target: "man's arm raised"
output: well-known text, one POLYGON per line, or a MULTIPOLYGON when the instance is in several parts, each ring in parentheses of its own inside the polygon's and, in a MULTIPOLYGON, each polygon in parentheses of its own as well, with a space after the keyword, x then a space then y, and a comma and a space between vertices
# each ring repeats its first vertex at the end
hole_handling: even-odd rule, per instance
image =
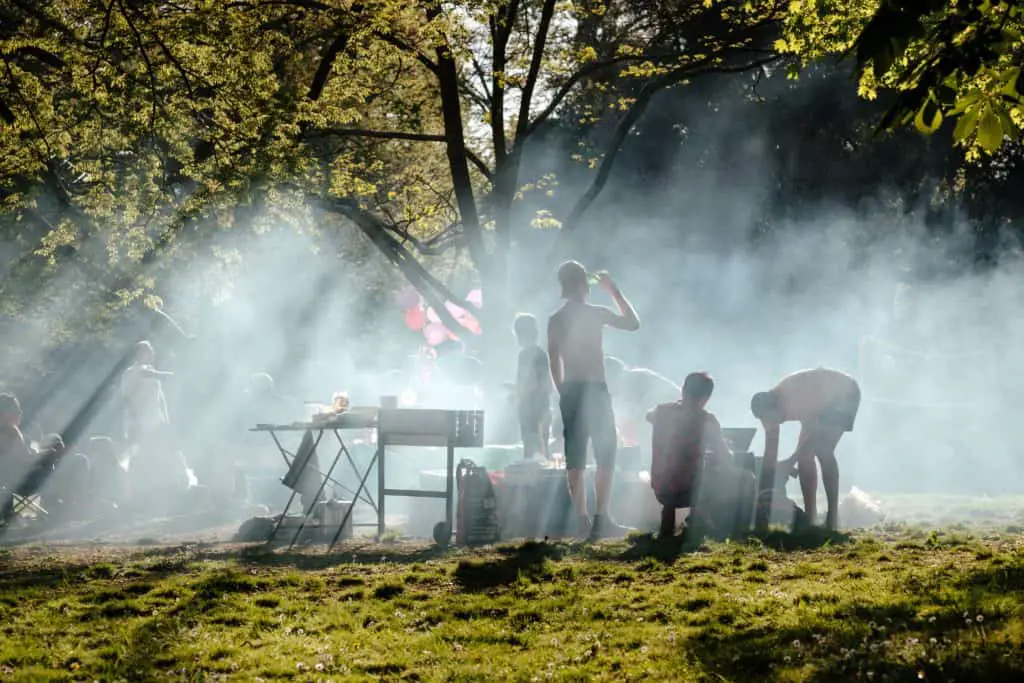
POLYGON ((617 314, 608 309, 602 309, 605 313, 603 323, 610 327, 627 331, 637 331, 640 326, 640 321, 634 309, 607 273, 602 273, 599 277, 599 284, 613 299, 620 312, 617 314))

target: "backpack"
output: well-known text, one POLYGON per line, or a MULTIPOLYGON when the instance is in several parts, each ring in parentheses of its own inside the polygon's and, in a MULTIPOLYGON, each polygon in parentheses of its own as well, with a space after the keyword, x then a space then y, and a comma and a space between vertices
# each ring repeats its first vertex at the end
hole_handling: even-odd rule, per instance
POLYGON ((463 459, 459 464, 456 471, 456 478, 458 489, 458 502, 456 524, 456 543, 460 545, 479 545, 497 542, 500 538, 500 525, 498 515, 497 497, 486 468, 478 466, 471 460, 463 459))

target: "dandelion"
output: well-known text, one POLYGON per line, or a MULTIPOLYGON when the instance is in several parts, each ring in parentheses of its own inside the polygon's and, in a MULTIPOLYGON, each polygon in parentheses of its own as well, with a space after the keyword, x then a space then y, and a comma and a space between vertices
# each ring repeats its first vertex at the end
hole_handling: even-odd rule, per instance
POLYGON ((933 645, 937 644, 938 641, 937 640, 935 637, 931 637, 933 638, 930 638, 929 643, 933 645))
POLYGON ((551 645, 555 647, 559 646, 559 642, 556 637, 552 637, 551 641, 551 645))
POLYGON ((978 614, 976 617, 976 621, 979 623, 983 622, 984 621, 984 617, 982 614, 978 614))
POLYGON ((789 663, 791 662, 791 657, 787 655, 787 656, 784 657, 784 662, 788 664, 789 663))
POLYGON ((305 633, 304 629, 300 628, 296 630, 296 634, 299 636, 301 636, 305 634, 305 633))
POLYGON ((319 672, 322 672, 324 669, 324 665, 325 664, 317 662, 319 663, 315 664, 314 669, 319 672))
POLYGON ((297 662, 296 666, 298 671, 304 671, 308 669, 307 665, 305 663, 301 662, 297 662))
POLYGON ((967 611, 966 610, 963 614, 963 618, 968 619, 969 617, 969 612, 967 611))
POLYGON ((934 615, 929 618, 929 623, 935 623, 936 619, 936 618, 934 615))
POLYGON ((289 625, 283 629, 283 633, 286 635, 290 635, 292 633, 292 629, 289 625))
POLYGON ((648 651, 649 647, 645 645, 640 648, 640 652, 645 655, 648 651))
POLYGON ((792 642, 792 646, 798 650, 801 646, 801 642, 799 640, 795 640, 792 642))
POLYGON ((924 671, 919 670, 917 674, 917 676, 919 680, 923 680, 925 679, 925 675, 924 671))

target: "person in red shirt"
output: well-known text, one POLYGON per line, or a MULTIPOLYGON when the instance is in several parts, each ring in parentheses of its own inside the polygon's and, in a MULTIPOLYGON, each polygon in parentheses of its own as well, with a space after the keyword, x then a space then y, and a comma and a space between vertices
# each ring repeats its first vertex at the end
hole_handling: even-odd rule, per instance
POLYGON ((766 432, 763 471, 773 477, 778 458, 778 444, 781 423, 799 421, 801 428, 797 449, 792 457, 781 464, 787 472, 797 467, 807 520, 813 524, 816 517, 817 471, 816 459, 820 463, 827 502, 826 528, 835 529, 837 525, 839 473, 835 450, 844 433, 853 431, 861 396, 859 385, 851 376, 837 370, 818 368, 798 371, 787 376, 772 390, 755 394, 751 401, 751 411, 762 423, 766 432))
POLYGON ((705 409, 714 389, 714 379, 706 372, 695 372, 687 376, 683 384, 681 400, 660 404, 647 414, 647 421, 653 425, 652 446, 651 484, 658 502, 663 506, 660 534, 663 539, 673 536, 675 529, 675 512, 677 508, 691 508, 691 516, 700 496, 699 491, 703 479, 705 453, 710 454, 713 469, 726 469, 732 466, 732 454, 724 438, 720 424, 716 417, 705 409))

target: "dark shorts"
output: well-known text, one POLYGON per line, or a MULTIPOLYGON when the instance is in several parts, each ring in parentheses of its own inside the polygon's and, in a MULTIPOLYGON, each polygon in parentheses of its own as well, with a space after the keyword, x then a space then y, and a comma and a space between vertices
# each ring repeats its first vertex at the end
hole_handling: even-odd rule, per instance
POLYGON ((860 391, 857 389, 834 400, 819 414, 819 421, 822 426, 840 429, 845 432, 853 432, 855 421, 859 409, 860 399, 860 391))
POLYGON ((592 445, 595 459, 599 468, 609 468, 614 466, 617 446, 617 438, 611 396, 604 382, 571 382, 563 385, 559 403, 563 426, 565 462, 567 469, 585 469, 588 440, 592 445))

